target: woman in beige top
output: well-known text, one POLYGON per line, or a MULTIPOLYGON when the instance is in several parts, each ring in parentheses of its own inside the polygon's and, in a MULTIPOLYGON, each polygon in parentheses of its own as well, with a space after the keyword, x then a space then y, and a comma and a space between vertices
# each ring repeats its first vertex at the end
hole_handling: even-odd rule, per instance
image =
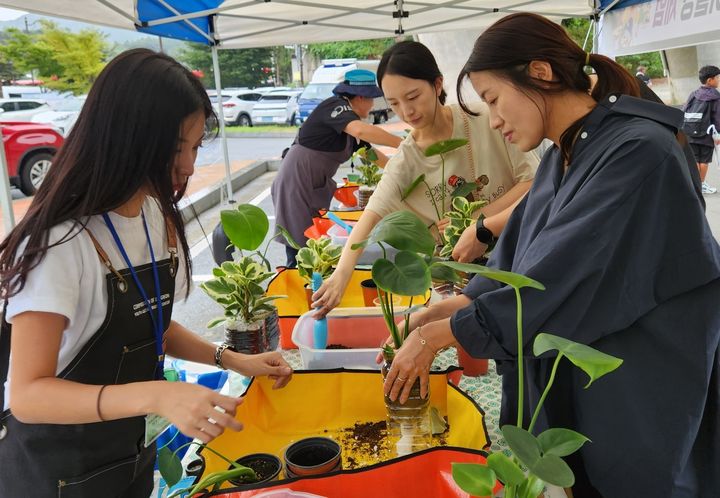
MULTIPOLYGON (((335 272, 314 295, 313 307, 319 308, 317 316, 324 315, 339 303, 362 251, 351 249, 352 245, 365 239, 376 224, 386 215, 402 209, 413 212, 437 234, 447 223, 447 219, 439 219, 432 198, 440 208, 444 189, 445 211, 450 210, 451 192, 461 183, 474 182, 477 186, 473 197, 489 201, 480 211, 484 216, 483 224, 495 237, 499 235, 514 207, 530 188, 538 161, 533 153, 524 153, 505 142, 501 133, 490 128, 485 104, 477 104, 477 116, 469 115, 456 105, 444 105, 446 95, 443 89, 443 77, 431 52, 421 42, 405 41, 396 44, 385 52, 378 68, 377 75, 386 99, 395 113, 413 129, 401 144, 396 155, 387 163, 382 179, 364 212, 351 234, 335 272), (469 144, 444 155, 445 174, 443 179, 440 156, 424 157, 424 151, 433 143, 452 138, 466 138, 469 144), (410 196, 401 201, 402 193, 422 173, 431 189, 417 187, 410 196)), ((453 255, 456 260, 467 261, 482 256, 487 247, 476 239, 473 224, 462 237, 453 255)))

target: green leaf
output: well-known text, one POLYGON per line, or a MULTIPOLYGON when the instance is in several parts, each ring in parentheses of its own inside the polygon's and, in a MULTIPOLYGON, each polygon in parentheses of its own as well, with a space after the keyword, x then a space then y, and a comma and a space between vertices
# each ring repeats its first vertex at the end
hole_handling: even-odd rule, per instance
POLYGON ((541 480, 536 477, 531 476, 531 477, 525 480, 518 489, 517 496, 522 497, 530 497, 534 498, 540 496, 543 491, 545 487, 545 483, 541 480))
POLYGON ((537 439, 540 444, 543 455, 554 455, 562 457, 572 454, 583 446, 585 442, 591 441, 586 437, 579 433, 569 429, 559 428, 551 428, 540 434, 537 439))
POLYGON ((200 288, 204 290, 211 298, 216 299, 219 297, 225 296, 233 292, 233 287, 223 278, 210 280, 200 284, 200 288))
POLYGON ((453 479, 462 490, 474 496, 489 496, 492 494, 496 480, 493 470, 484 465, 472 463, 452 463, 452 475, 453 479))
POLYGON ((429 146, 426 150, 424 154, 427 157, 431 157, 437 155, 446 153, 456 149, 465 145, 468 143, 467 139, 450 139, 437 142, 429 146))
POLYGON ((550 350, 557 350, 564 354, 571 362, 581 369, 591 378, 585 388, 589 387, 593 382, 604 375, 613 371, 619 367, 623 362, 623 360, 599 351, 589 346, 575 342, 565 338, 545 333, 539 333, 535 339, 533 349, 535 355, 538 356, 550 350))
POLYGON ((420 174, 403 192, 401 198, 403 202, 424 180, 425 182, 425 174, 420 174))
POLYGON ((462 280, 460 276, 456 271, 449 267, 441 264, 433 263, 430 266, 431 276, 432 280, 436 282, 449 282, 460 283, 462 280))
POLYGON ((276 227, 278 231, 291 247, 297 250, 299 250, 301 247, 294 239, 290 233, 282 225, 276 224, 276 227))
POLYGON ((208 322, 207 327, 208 328, 213 328, 226 322, 226 318, 224 317, 220 317, 212 319, 208 322))
POLYGON ((557 486, 567 488, 572 487, 575 483, 573 472, 564 460, 558 456, 554 455, 546 455, 532 465, 528 465, 529 471, 547 483, 557 486))
POLYGON ((234 210, 225 210, 221 211, 221 223, 226 234, 232 243, 234 245, 240 249, 254 251, 259 247, 267 235, 269 227, 269 222, 267 216, 263 210, 256 206, 249 204, 243 204, 234 210))
POLYGON ((396 249, 431 255, 435 246, 435 242, 429 230, 415 214, 407 211, 396 211, 384 217, 372 230, 367 240, 353 246, 354 249, 378 242, 386 243, 396 249))
POLYGON ((545 290, 545 287, 540 283, 526 276, 516 273, 493 269, 480 265, 475 264, 452 262, 443 262, 440 263, 462 272, 479 274, 483 276, 509 285, 515 288, 531 287, 540 290, 545 290))
POLYGON ((376 152, 373 148, 369 148, 366 153, 366 156, 368 160, 373 161, 373 162, 378 160, 378 157, 376 152))
POLYGON ((456 198, 464 198, 468 195, 472 193, 477 189, 477 185, 473 182, 467 182, 462 185, 458 187, 452 192, 451 197, 456 198))
POLYGON ((527 431, 514 425, 505 425, 500 429, 514 455, 528 468, 532 468, 541 458, 541 448, 539 443, 535 437, 527 431))
POLYGON ((522 483, 525 479, 525 475, 520 467, 503 453, 491 453, 488 457, 487 462, 488 466, 495 472, 498 478, 506 484, 516 486, 522 483))
POLYGON ((166 447, 161 447, 158 451, 158 465, 160 472, 168 487, 172 487, 181 479, 183 471, 181 462, 177 455, 176 455, 166 447))
POLYGON ((401 251, 396 254, 394 262, 383 258, 376 260, 372 267, 372 277, 379 288, 392 293, 404 296, 413 296, 425 294, 431 285, 431 281, 429 268, 422 257, 416 253, 408 251, 401 251))

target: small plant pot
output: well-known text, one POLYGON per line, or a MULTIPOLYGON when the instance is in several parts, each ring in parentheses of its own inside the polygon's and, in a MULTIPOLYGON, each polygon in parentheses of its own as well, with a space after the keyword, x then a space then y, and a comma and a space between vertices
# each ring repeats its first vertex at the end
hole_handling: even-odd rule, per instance
POLYGON ((374 306, 374 301, 378 296, 378 290, 374 280, 370 279, 361 281, 361 285, 363 296, 364 304, 366 307, 370 307, 374 306))
MULTIPOLYGON (((282 466, 281 460, 275 455, 264 453, 258 453, 247 455, 236 460, 238 464, 252 469, 256 474, 258 479, 252 482, 240 479, 231 479, 229 482, 235 486, 240 487, 246 486, 252 484, 256 484, 268 482, 278 479, 282 466)), ((228 467, 230 470, 232 467, 228 467)))
POLYGON ((457 346, 458 364, 463 370, 463 375, 470 377, 475 377, 487 374, 488 370, 488 359, 480 359, 474 358, 467 353, 460 345, 457 346))
POLYGON ((358 190, 358 207, 363 210, 367 205, 371 196, 376 189, 365 186, 361 186, 358 190))
POLYGON ((238 321, 231 326, 226 326, 225 331, 225 343, 231 346, 234 351, 249 354, 256 354, 276 350, 279 338, 279 328, 277 310, 275 309, 271 312, 269 312, 254 322, 249 324, 238 321))
POLYGON ((188 463, 185 469, 185 474, 189 477, 194 477, 196 483, 199 478, 204 473, 205 467, 205 460, 203 456, 198 454, 197 457, 188 463))
POLYGON ((286 449, 284 457, 285 463, 285 472, 288 478, 306 476, 318 475, 342 469, 341 452, 341 447, 337 442, 331 439, 322 437, 311 437, 296 442, 292 444, 286 449))
POLYGON ((308 310, 313 310, 312 305, 313 299, 312 301, 312 296, 314 293, 310 285, 306 284, 304 287, 308 306, 308 310))

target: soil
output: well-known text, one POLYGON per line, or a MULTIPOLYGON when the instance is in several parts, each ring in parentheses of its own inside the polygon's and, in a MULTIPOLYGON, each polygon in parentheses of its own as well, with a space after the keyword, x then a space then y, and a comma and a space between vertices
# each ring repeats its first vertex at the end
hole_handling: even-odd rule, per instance
POLYGON ((232 482, 240 484, 245 483, 250 483, 261 482, 273 476, 278 470, 276 462, 274 462, 262 459, 257 459, 241 463, 241 464, 254 470, 257 477, 256 481, 248 478, 243 478, 233 479, 232 482))
POLYGON ((340 344, 330 344, 326 346, 326 349, 333 349, 337 350, 346 349, 352 349, 348 346, 347 346, 340 344))

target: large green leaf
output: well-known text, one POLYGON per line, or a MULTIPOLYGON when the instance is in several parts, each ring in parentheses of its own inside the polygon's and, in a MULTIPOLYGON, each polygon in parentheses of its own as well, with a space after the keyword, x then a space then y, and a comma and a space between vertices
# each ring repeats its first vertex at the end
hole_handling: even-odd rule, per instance
POLYGON ((545 483, 541 480, 535 477, 531 476, 526 481, 522 483, 518 489, 517 496, 522 497, 535 498, 540 496, 543 491, 545 487, 545 483))
POLYGON ((468 143, 468 139, 450 139, 448 140, 443 140, 430 145, 425 151, 424 156, 429 157, 446 153, 456 149, 465 145, 468 143))
POLYGON ((263 210, 256 206, 249 204, 243 204, 234 210, 225 210, 221 211, 221 222, 224 230, 233 245, 242 250, 254 251, 258 248, 265 238, 268 232, 269 226, 269 222, 267 216, 263 210))
POLYGON ((473 182, 468 182, 456 188, 453 191, 451 195, 453 198, 458 197, 463 198, 476 190, 478 186, 473 182))
POLYGON ((472 463, 452 463, 452 477, 456 484, 464 491, 474 496, 488 496, 492 494, 496 480, 493 470, 484 465, 472 463))
POLYGON ((535 339, 533 349, 535 355, 538 356, 550 350, 557 350, 564 354, 570 361, 585 372, 591 378, 585 388, 589 387, 594 381, 606 374, 611 372, 619 367, 623 362, 623 360, 599 351, 589 346, 578 343, 565 338, 545 333, 539 333, 535 339))
POLYGON ((430 266, 431 276, 432 280, 436 282, 449 282, 460 283, 462 280, 460 276, 456 271, 449 267, 441 264, 433 263, 430 266))
POLYGON ((565 461, 561 458, 555 455, 545 455, 533 465, 528 467, 531 472, 547 483, 566 488, 574 486, 574 476, 572 471, 565 461))
POLYGON ((169 487, 173 486, 179 481, 182 476, 183 471, 180 459, 170 450, 166 447, 161 447, 158 451, 158 467, 163 478, 169 487))
POLYGON ((287 229, 280 225, 276 223, 276 228, 278 231, 291 247, 297 250, 299 250, 301 247, 294 239, 287 229))
POLYGON ((527 467, 531 469, 541 459, 541 448, 539 443, 535 437, 526 430, 513 425, 505 425, 500 429, 513 454, 527 467))
POLYGON ((228 283, 224 278, 219 278, 217 279, 209 280, 201 284, 200 283, 200 288, 204 290, 210 297, 214 299, 231 294, 234 290, 233 286, 228 283))
POLYGON ((517 486, 525 480, 525 475, 520 467, 503 453, 496 452, 489 455, 487 461, 488 466, 493 470, 494 470, 498 478, 506 484, 517 486))
POLYGON ((403 201, 412 194, 412 193, 425 179, 425 174, 421 174, 404 190, 402 194, 401 199, 403 201))
POLYGON ((530 287, 540 290, 545 290, 545 287, 540 283, 530 278, 520 274, 501 270, 492 269, 482 265, 466 263, 461 263, 448 261, 439 263, 462 272, 479 274, 483 276, 509 285, 516 288, 530 287))
POLYGON ((404 296, 413 296, 425 294, 431 284, 431 280, 429 268, 422 257, 416 253, 408 251, 400 251, 396 254, 394 262, 383 258, 376 260, 372 267, 372 277, 379 288, 392 293, 404 296))
POLYGON ((587 437, 579 433, 569 429, 559 428, 551 428, 540 434, 537 438, 540 444, 543 455, 555 455, 561 457, 569 455, 573 453, 583 446, 585 442, 590 441, 587 437))
POLYGON ((435 242, 429 230, 416 215, 407 211, 396 211, 386 216, 375 226, 366 240, 358 244, 353 245, 353 249, 379 242, 385 243, 399 250, 411 251, 431 255, 435 246, 435 242))

